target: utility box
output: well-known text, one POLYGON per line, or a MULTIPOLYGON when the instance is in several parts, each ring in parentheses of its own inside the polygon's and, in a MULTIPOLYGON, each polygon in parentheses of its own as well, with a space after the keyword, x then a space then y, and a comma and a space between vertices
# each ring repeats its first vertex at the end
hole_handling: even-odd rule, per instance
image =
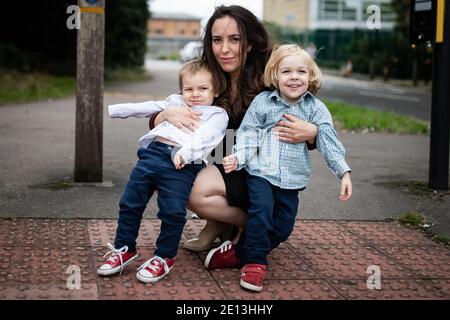
POLYGON ((427 43, 431 44, 438 43, 442 43, 443 39, 444 19, 444 10, 446 0, 410 0, 410 43, 413 44, 427 43))

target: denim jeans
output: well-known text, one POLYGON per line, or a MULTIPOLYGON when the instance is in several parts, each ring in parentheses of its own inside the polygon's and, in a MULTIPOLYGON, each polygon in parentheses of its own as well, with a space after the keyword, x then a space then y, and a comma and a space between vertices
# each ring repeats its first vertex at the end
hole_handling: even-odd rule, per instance
POLYGON ((251 263, 260 264, 267 264, 267 255, 282 242, 287 240, 293 229, 299 203, 298 189, 291 190, 287 189, 282 189, 273 185, 263 178, 248 174, 247 178, 250 200, 250 207, 247 214, 246 228, 237 245, 236 250, 236 254, 243 265, 251 263))
POLYGON ((132 253, 136 250, 136 243, 143 213, 153 193, 157 190, 158 194, 157 200, 159 211, 157 215, 161 222, 160 234, 157 239, 155 254, 163 258, 172 258, 176 255, 184 226, 186 222, 186 208, 193 183, 199 171, 203 168, 205 164, 187 164, 182 170, 177 170, 171 160, 171 154, 174 147, 160 142, 154 141, 146 148, 139 148, 137 154, 139 159, 131 174, 119 204, 120 208, 115 241, 115 247, 120 248, 126 245, 132 253))

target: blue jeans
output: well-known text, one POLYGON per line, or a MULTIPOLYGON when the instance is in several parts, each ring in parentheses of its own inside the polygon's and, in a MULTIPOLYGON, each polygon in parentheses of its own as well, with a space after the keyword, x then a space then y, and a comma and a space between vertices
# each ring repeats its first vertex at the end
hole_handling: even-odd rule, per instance
POLYGON ((139 148, 137 154, 139 159, 131 174, 119 204, 120 209, 115 241, 115 247, 120 248, 126 245, 131 253, 136 250, 136 243, 143 213, 154 191, 158 189, 158 196, 157 200, 159 211, 157 215, 161 222, 160 234, 157 239, 155 254, 163 258, 172 258, 176 255, 184 226, 186 222, 186 208, 193 183, 199 171, 203 168, 205 164, 187 164, 182 170, 177 170, 171 160, 171 154, 174 147, 160 142, 154 141, 146 148, 139 148))
POLYGON ((236 254, 243 265, 252 263, 259 264, 267 264, 266 258, 272 249, 278 247, 280 243, 286 241, 294 228, 295 220, 299 203, 298 189, 291 190, 287 189, 282 189, 273 185, 263 178, 247 174, 247 178, 250 200, 250 207, 247 213, 246 228, 236 247, 236 254))

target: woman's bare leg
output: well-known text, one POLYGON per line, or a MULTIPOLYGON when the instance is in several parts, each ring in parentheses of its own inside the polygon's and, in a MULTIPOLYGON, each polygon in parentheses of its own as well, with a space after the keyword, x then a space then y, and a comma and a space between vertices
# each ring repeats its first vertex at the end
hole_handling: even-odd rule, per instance
POLYGON ((233 207, 229 206, 226 197, 226 188, 221 173, 214 165, 208 165, 207 167, 200 171, 194 183, 189 199, 188 208, 196 213, 202 218, 215 220, 226 223, 235 225, 241 228, 245 227, 246 216, 244 211, 237 207, 233 207))
POLYGON ((239 229, 238 234, 234 237, 233 242, 235 245, 238 241, 241 233, 245 224, 245 212, 239 208, 235 207, 230 207, 226 199, 226 190, 224 181, 218 169, 214 166, 208 166, 198 174, 189 198, 188 208, 207 220, 206 225, 196 238, 190 239, 183 243, 183 247, 192 251, 202 251, 208 249, 212 243, 220 234, 226 230, 228 224, 238 225, 239 229))

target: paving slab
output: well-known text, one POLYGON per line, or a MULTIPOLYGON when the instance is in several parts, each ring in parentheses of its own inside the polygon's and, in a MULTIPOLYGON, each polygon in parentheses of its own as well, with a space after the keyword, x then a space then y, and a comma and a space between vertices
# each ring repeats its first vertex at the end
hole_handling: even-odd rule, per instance
MULTIPOLYGON (((136 269, 152 256, 159 231, 160 221, 153 219, 143 219, 137 245, 140 257, 124 269, 122 274, 109 277, 98 276, 95 271, 105 260, 104 254, 108 251, 106 242, 113 242, 117 222, 112 219, 0 219, 0 300, 234 300, 361 300, 450 300, 450 248, 432 241, 417 230, 406 228, 393 222, 376 222, 317 220, 297 221, 291 237, 270 253, 263 292, 257 293, 251 292, 239 287, 239 269, 208 270, 204 268, 203 262, 207 252, 194 253, 180 248, 171 273, 155 284, 141 284, 136 277, 136 269)), ((188 220, 184 230, 183 239, 189 239, 199 231, 205 222, 201 220, 188 220)))

